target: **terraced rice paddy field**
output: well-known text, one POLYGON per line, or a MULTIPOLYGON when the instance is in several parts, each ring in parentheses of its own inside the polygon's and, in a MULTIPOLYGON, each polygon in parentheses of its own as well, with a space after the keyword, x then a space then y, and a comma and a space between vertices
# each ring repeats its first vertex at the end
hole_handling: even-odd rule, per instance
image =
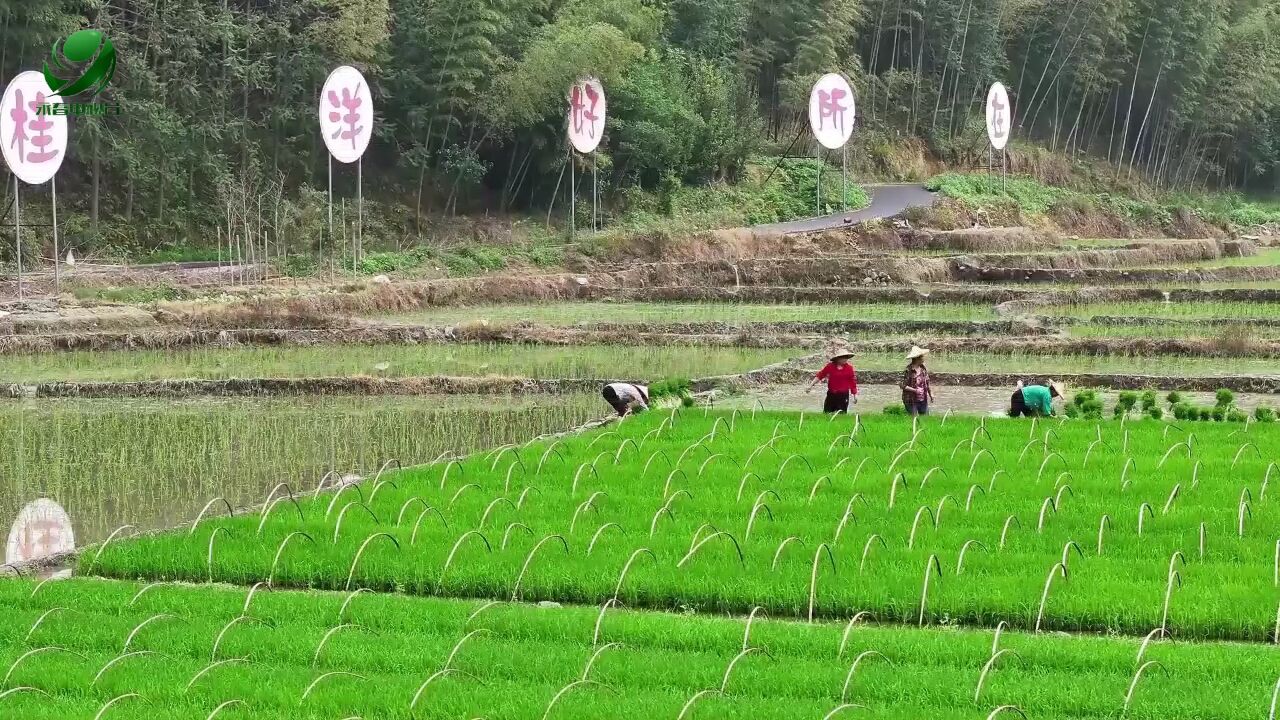
POLYGON ((10 620, 0 631, 0 656, 8 660, 27 648, 53 648, 25 658, 7 677, 6 712, 35 720, 88 717, 111 702, 107 717, 185 718, 206 716, 245 718, 439 717, 588 718, 615 717, 622 706, 639 717, 763 717, 807 720, 830 715, 895 718, 981 718, 997 707, 1016 705, 1029 717, 1117 717, 1128 703, 1128 718, 1262 718, 1278 663, 1270 647, 1203 644, 1050 634, 877 626, 869 622, 804 624, 756 616, 749 626, 743 619, 646 613, 612 607, 601 622, 597 610, 367 594, 256 592, 246 605, 247 590, 76 580, 42 586, 20 580, 0 585, 10 620), (1136 687, 1129 688, 1134 669, 1150 662, 1136 687))
POLYGON ((1187 432, 1162 424, 1013 423, 960 418, 831 420, 792 413, 707 412, 694 409, 639 416, 610 429, 482 452, 467 459, 384 473, 375 481, 310 498, 279 488, 265 499, 266 515, 230 517, 216 508, 179 533, 116 540, 80 558, 80 573, 145 579, 146 584, 80 580, 42 585, 13 581, 2 587, 18 617, 0 636, 12 705, 28 717, 85 716, 105 705, 127 717, 175 717, 221 710, 230 716, 451 717, 462 715, 599 717, 620 700, 654 716, 821 716, 835 710, 893 717, 983 717, 1001 706, 1015 706, 1030 717, 1229 718, 1264 714, 1280 661, 1261 645, 1218 645, 1211 640, 1270 642, 1276 632, 1273 477, 1274 431, 1255 425, 1246 437, 1220 425, 1187 432), (575 609, 526 604, 550 598, 598 606, 575 609), (1053 631, 1099 631, 1128 637, 1061 636, 1053 631), (178 583, 211 580, 239 585, 206 589, 178 583), (291 593, 291 586, 335 592, 291 593), (422 594, 475 600, 419 599, 422 594), (666 616, 635 609, 679 610, 666 616))
MULTIPOLYGON (((1274 720, 1280 683, 1279 425, 1266 419, 1280 385, 1280 302, 1275 249, 1225 243, 1005 242, 989 253, 934 238, 926 251, 877 250, 811 263, 812 258, 671 264, 603 277, 549 279, 522 296, 500 277, 490 302, 485 279, 407 290, 384 287, 335 303, 331 327, 308 315, 306 328, 174 323, 180 308, 144 330, 3 338, 0 342, 0 423, 0 517, 43 495, 67 506, 83 547, 64 567, 78 577, 46 582, 49 570, 24 565, 0 582, 0 718, 112 720, 119 718, 500 718, 843 718, 1274 720), (1000 419, 1014 380, 1050 377, 1100 386, 1104 419, 1000 419), (804 388, 833 339, 851 340, 867 387, 857 416, 822 417, 804 388), (692 379, 699 407, 662 399, 654 412, 562 435, 610 411, 598 395, 604 381, 692 379), (931 346, 937 412, 918 421, 884 414, 909 345, 931 346), (1172 419, 1168 390, 1209 411, 1225 384, 1242 391, 1221 405, 1223 421, 1172 419), (1158 390, 1159 420, 1136 410, 1112 420, 1120 388, 1158 390), (837 274, 807 274, 835 262, 837 274)), ((287 317, 293 298, 272 311, 268 297, 264 317, 287 317)))
POLYGON ((926 320, 988 320, 996 317, 991 305, 971 304, 946 304, 828 303, 768 304, 746 303, 665 303, 623 302, 608 303, 560 302, 556 303, 434 308, 391 317, 392 321, 431 325, 448 325, 483 320, 494 323, 528 322, 563 326, 597 323, 725 323, 776 322, 800 320, 846 320, 852 318, 871 320, 899 320, 911 317, 926 320))
POLYGON ((121 382, 164 379, 309 378, 356 376, 387 377, 443 376, 566 378, 596 381, 620 377, 632 379, 677 376, 685 377, 740 373, 805 353, 802 349, 704 348, 692 353, 688 347, 639 347, 623 344, 584 345, 568 351, 561 347, 455 343, 451 344, 350 346, 336 353, 332 347, 242 347, 226 349, 148 350, 110 352, 90 351, 0 356, 0 376, 4 381, 24 383, 72 380, 79 382, 121 382))
POLYGON ((23 504, 37 497, 56 498, 72 516, 81 543, 100 542, 118 527, 129 523, 142 530, 168 528, 190 519, 211 496, 225 497, 235 508, 257 500, 282 478, 313 488, 330 471, 343 475, 374 472, 391 457, 407 464, 429 462, 444 453, 465 453, 571 427, 600 416, 600 400, 594 393, 542 398, 512 398, 499 405, 473 396, 422 398, 261 398, 253 400, 42 400, 0 405, 0 517, 12 518, 23 504))

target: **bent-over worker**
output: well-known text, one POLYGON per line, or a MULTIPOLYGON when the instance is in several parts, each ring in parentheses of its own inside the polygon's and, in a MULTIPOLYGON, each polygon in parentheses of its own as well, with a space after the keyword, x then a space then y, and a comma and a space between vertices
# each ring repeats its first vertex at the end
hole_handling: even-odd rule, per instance
POLYGON ((603 390, 603 397, 617 413, 621 418, 634 412, 649 410, 649 396, 647 386, 619 382, 606 385, 603 390))
POLYGON ((1065 397, 1065 387, 1059 383, 1050 380, 1048 386, 1036 385, 1019 385, 1012 395, 1009 416, 1014 417, 1049 417, 1054 415, 1052 403, 1053 398, 1065 397))
POLYGON ((829 363, 818 372, 806 390, 809 393, 817 384, 823 381, 827 382, 827 391, 823 406, 823 413, 848 413, 850 402, 856 405, 858 392, 856 371, 849 361, 853 357, 853 353, 846 350, 834 350, 829 363))

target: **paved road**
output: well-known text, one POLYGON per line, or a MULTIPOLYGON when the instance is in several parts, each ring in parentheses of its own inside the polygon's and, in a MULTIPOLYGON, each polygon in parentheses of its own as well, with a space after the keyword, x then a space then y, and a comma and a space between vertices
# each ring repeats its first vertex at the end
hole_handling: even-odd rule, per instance
POLYGON ((936 195, 918 184, 865 185, 871 197, 871 204, 867 209, 851 212, 842 212, 824 217, 758 226, 754 229, 761 231, 789 234, 811 232, 841 227, 871 220, 893 217, 912 207, 927 207, 933 204, 936 195))

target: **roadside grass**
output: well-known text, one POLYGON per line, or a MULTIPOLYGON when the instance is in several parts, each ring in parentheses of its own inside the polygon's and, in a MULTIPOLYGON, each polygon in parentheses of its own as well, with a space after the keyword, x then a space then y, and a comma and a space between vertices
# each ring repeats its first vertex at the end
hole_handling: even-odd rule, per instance
POLYGON ((847 618, 864 609, 883 622, 975 625, 1142 635, 1163 626, 1179 638, 1271 640, 1275 623, 1275 504, 1263 501, 1280 430, 1267 425, 1198 424, 1191 433, 1162 422, 989 422, 967 417, 928 418, 914 434, 912 421, 881 416, 847 417, 697 410, 643 415, 613 428, 388 474, 362 488, 290 503, 287 492, 263 499, 267 516, 207 517, 195 530, 122 540, 80 558, 80 574, 248 585, 269 580, 278 586, 346 590, 362 587, 418 594, 599 604, 614 596, 627 606, 712 613, 745 613, 759 605, 772 616, 847 618))
POLYGON ((410 323, 432 325, 448 325, 486 320, 493 323, 532 323, 563 326, 596 323, 706 323, 710 322, 737 323, 781 321, 864 320, 995 320, 992 306, 977 304, 853 303, 808 304, 605 302, 551 302, 553 303, 431 308, 379 319, 410 323))
POLYGON ((984 173, 944 173, 931 179, 926 185, 975 210, 984 209, 998 216, 1006 215, 1024 221, 1037 218, 1054 220, 1068 226, 1118 222, 1131 228, 1171 230, 1179 223, 1178 214, 1187 209, 1206 222, 1221 226, 1233 225, 1246 227, 1280 222, 1280 205, 1253 202, 1234 194, 1212 195, 1169 195, 1150 200, 1130 196, 1123 193, 1101 191, 1090 192, 1047 185, 1026 176, 1003 176, 984 173))
POLYGON ((869 196, 863 188, 851 181, 846 188, 839 168, 810 158, 787 158, 755 157, 749 162, 744 180, 735 185, 721 183, 693 186, 668 183, 655 192, 625 189, 614 217, 603 234, 606 240, 623 238, 634 233, 686 233, 718 228, 744 227, 787 221, 838 212, 843 209, 862 209, 870 204, 869 196), (820 168, 825 202, 821 208, 815 206, 820 168))
POLYGON ((325 473, 373 473, 392 457, 406 464, 429 462, 446 452, 463 453, 561 431, 603 416, 610 410, 597 393, 540 397, 436 396, 432 397, 268 398, 221 400, 46 400, 0 404, 0 518, 14 518, 24 503, 46 496, 62 504, 73 519, 78 543, 100 542, 120 525, 131 524, 143 530, 171 527, 193 518, 210 498, 223 496, 236 508, 255 501, 278 482, 286 481, 298 489, 315 487, 325 473))
POLYGON ((808 352, 797 348, 769 349, 673 346, 589 345, 566 347, 537 345, 449 343, 445 344, 293 347, 248 347, 160 350, 86 351, 0 356, 0 383, 24 383, 60 381, 109 382, 173 379, 281 378, 459 376, 550 378, 600 380, 654 380, 666 377, 697 377, 744 372, 808 352))
POLYGON ((328 720, 347 717, 416 718, 499 717, 526 720, 551 717, 586 720, 627 714, 645 718, 728 717, 803 720, 846 714, 901 719, 980 720, 998 706, 1014 706, 1030 717, 1058 720, 1125 715, 1136 720, 1223 720, 1263 714, 1280 661, 1268 647, 1157 641, 1142 649, 1139 639, 1003 632, 927 629, 876 626, 866 617, 848 631, 843 623, 799 624, 758 616, 753 621, 608 609, 585 607, 556 608, 384 595, 258 591, 248 600, 245 589, 72 580, 38 587, 30 581, 0 581, 0 600, 9 618, 0 628, 0 664, 11 671, 1 702, 7 717, 37 720, 80 718, 198 718, 328 720), (1137 656, 1157 662, 1134 680, 1137 656))

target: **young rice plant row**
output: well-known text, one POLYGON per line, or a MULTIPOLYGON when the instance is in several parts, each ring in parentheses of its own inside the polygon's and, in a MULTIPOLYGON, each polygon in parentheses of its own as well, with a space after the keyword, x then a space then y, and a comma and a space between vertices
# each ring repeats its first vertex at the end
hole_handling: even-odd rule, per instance
POLYGON ((1268 426, 1065 422, 927 418, 916 425, 905 419, 692 410, 639 416, 612 428, 383 474, 335 493, 281 485, 260 503, 266 514, 230 517, 218 502, 180 532, 130 539, 128 530, 80 559, 79 572, 106 576, 349 590, 360 588, 430 595, 600 603, 610 600, 634 607, 744 613, 759 605, 774 616, 845 619, 865 610, 884 623, 997 625, 1036 630, 1089 630, 1144 635, 1158 628, 1178 637, 1275 641, 1280 633, 1280 523, 1276 429, 1268 426))
POLYGON ((0 517, 13 518, 24 504, 40 496, 56 499, 72 515, 79 544, 100 542, 126 522, 144 530, 169 526, 193 515, 216 493, 238 508, 261 498, 281 477, 304 478, 313 483, 331 470, 344 474, 375 472, 389 456, 409 464, 428 462, 447 452, 467 452, 559 431, 600 417, 604 408, 598 393, 562 395, 551 402, 527 397, 496 405, 486 398, 471 396, 416 398, 260 398, 252 400, 202 400, 177 402, 94 400, 45 400, 38 403, 5 404, 0 414, 0 517))
POLYGON ((739 619, 640 613, 612 608, 547 608, 502 602, 441 600, 366 593, 301 593, 242 588, 81 580, 45 583, 0 581, 0 605, 6 608, 6 622, 0 626, 0 716, 30 720, 186 720, 190 718, 321 720, 362 717, 391 719, 488 717, 515 720, 566 720, 626 716, 661 719, 756 718, 811 720, 850 717, 956 720, 1022 717, 1057 720, 1128 716, 1136 720, 1221 720, 1267 716, 1280 661, 1269 648, 1082 636, 881 627, 861 617, 849 624, 779 622, 758 611, 739 619))

